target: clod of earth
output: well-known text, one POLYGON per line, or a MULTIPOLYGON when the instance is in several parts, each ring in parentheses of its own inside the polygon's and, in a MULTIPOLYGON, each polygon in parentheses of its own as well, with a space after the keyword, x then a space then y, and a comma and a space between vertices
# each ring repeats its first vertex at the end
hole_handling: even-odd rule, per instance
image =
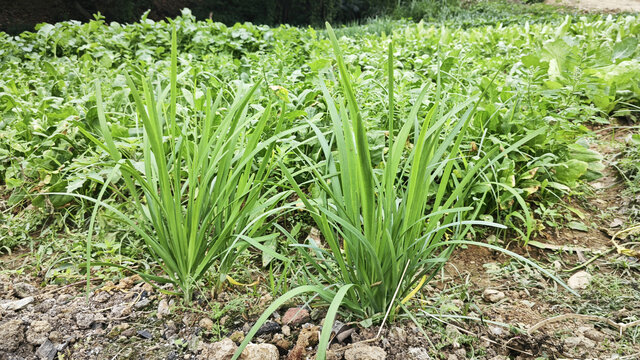
POLYGON ((0 351, 12 352, 18 349, 19 345, 21 344, 24 339, 24 328, 21 320, 11 320, 0 324, 0 339, 3 339, 0 342, 0 351))

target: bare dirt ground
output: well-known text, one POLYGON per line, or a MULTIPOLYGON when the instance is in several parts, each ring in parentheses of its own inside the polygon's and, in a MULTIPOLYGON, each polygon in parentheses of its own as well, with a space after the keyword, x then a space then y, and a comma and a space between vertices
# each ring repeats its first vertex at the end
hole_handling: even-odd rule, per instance
POLYGON ((586 11, 609 12, 640 12, 640 0, 545 0, 545 3, 551 5, 559 5, 573 7, 586 11))

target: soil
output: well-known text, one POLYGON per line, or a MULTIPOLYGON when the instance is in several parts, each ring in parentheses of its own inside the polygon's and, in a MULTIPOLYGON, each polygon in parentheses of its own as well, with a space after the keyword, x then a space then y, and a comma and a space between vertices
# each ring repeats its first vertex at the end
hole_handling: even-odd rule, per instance
MULTIPOLYGON (((358 323, 339 324, 329 352, 330 359, 342 359, 347 351, 383 351, 388 359, 506 359, 567 358, 640 359, 640 326, 620 327, 640 319, 640 288, 637 281, 640 264, 638 259, 612 251, 587 264, 591 257, 613 248, 610 235, 638 220, 629 215, 632 207, 640 204, 640 197, 629 196, 613 167, 620 145, 629 132, 595 129, 601 138, 593 148, 604 154, 607 167, 604 177, 592 183, 584 195, 566 199, 565 204, 579 212, 591 229, 587 232, 569 229, 547 227, 528 247, 495 238, 491 240, 552 270, 565 281, 579 270, 567 271, 578 265, 592 277, 588 288, 578 291, 580 297, 572 295, 531 267, 522 264, 497 251, 474 245, 459 249, 440 274, 414 298, 412 308, 420 326, 408 320, 386 326, 377 339, 377 326, 366 328, 358 323), (559 315, 566 316, 548 324, 542 322, 559 315)), ((0 359, 215 359, 220 340, 240 342, 257 317, 272 300, 265 285, 256 288, 232 287, 216 294, 200 293, 189 307, 181 307, 179 298, 166 294, 171 288, 154 288, 135 275, 122 278, 114 283, 96 278, 93 291, 86 297, 83 281, 65 285, 47 283, 41 272, 24 271, 25 265, 35 261, 27 250, 18 250, 0 259, 0 359)), ((321 308, 300 314, 287 308, 301 304, 289 304, 272 317, 254 342, 274 345, 282 359, 304 359, 313 357, 323 314, 321 308), (294 314, 295 322, 288 324, 282 321, 294 314)), ((633 237, 619 240, 619 245, 632 247, 633 237)))
POLYGON ((551 5, 559 5, 571 7, 586 11, 609 12, 640 12, 640 0, 545 0, 545 3, 551 5))

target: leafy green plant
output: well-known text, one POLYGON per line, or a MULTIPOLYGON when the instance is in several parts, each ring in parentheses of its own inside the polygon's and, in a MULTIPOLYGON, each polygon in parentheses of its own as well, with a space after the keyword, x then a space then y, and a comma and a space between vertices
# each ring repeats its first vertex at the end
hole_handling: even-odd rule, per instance
MULTIPOLYGON (((473 225, 501 226, 477 219, 480 206, 471 206, 484 200, 469 197, 470 190, 479 178, 478 174, 527 141, 544 132, 545 128, 538 129, 501 152, 497 147, 478 157, 461 158, 460 145, 476 109, 478 96, 472 97, 445 113, 440 106, 443 96, 438 86, 431 107, 423 120, 416 117, 429 88, 425 86, 396 135, 394 106, 388 106, 389 150, 379 168, 373 166, 365 127, 350 74, 345 65, 339 44, 331 27, 326 24, 337 61, 344 100, 331 95, 324 82, 319 81, 333 126, 330 139, 318 128, 311 124, 321 145, 324 160, 317 162, 301 153, 308 163, 307 171, 313 173, 313 197, 297 183, 292 172, 281 162, 280 168, 318 227, 328 247, 312 241, 301 245, 299 253, 309 265, 307 281, 311 284, 292 289, 275 301, 256 323, 236 353, 235 359, 271 313, 289 299, 306 292, 313 292, 330 304, 319 343, 317 358, 322 359, 338 308, 343 306, 359 319, 385 319, 412 297, 445 263, 458 244, 476 244, 503 251, 522 260, 520 256, 492 245, 464 240, 473 225)), ((388 71, 389 89, 393 88, 393 71, 388 71)), ((388 64, 392 70, 393 50, 390 46, 388 64)), ((560 282, 557 278, 529 261, 528 262, 560 282)), ((389 105, 394 103, 392 92, 389 92, 389 105)))
MULTIPOLYGON (((263 224, 269 211, 276 205, 281 196, 265 186, 271 170, 269 159, 261 160, 258 155, 268 147, 269 141, 260 142, 260 138, 267 123, 271 118, 270 106, 257 118, 247 115, 247 106, 260 83, 237 95, 223 115, 221 92, 215 99, 209 91, 199 105, 192 103, 202 115, 181 118, 176 114, 178 105, 176 32, 173 33, 170 83, 166 86, 158 85, 157 93, 152 92, 153 84, 142 79, 142 92, 139 92, 132 78, 126 76, 142 125, 142 159, 135 161, 118 148, 104 112, 100 87, 97 87, 97 110, 104 143, 83 129, 84 134, 109 154, 114 163, 114 174, 118 169, 138 213, 144 220, 139 224, 101 200, 102 192, 95 203, 106 207, 144 239, 148 249, 168 277, 164 279, 146 274, 147 279, 175 283, 182 292, 185 302, 189 301, 196 284, 217 261, 218 284, 224 280, 237 255, 250 244, 269 252, 260 242, 274 236, 264 234, 263 224), (253 131, 246 131, 251 123, 253 131)), ((272 256, 287 261, 281 255, 271 252, 272 256)), ((108 179, 102 191, 110 184, 108 179)))

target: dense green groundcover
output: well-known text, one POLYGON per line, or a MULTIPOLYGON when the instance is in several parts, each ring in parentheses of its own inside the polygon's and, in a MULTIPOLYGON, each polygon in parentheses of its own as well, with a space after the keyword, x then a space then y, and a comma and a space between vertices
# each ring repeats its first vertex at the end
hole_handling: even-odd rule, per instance
MULTIPOLYGON (((222 233, 235 251, 252 244, 265 251, 264 264, 279 258, 280 245, 296 243, 300 227, 278 217, 279 208, 286 218, 301 219, 294 209, 306 207, 329 243, 336 268, 317 264, 306 271, 321 280, 335 278, 334 272, 366 278, 369 286, 384 290, 385 296, 373 295, 362 316, 369 316, 410 294, 431 262, 421 263, 411 279, 404 279, 404 262, 394 263, 391 272, 399 288, 376 280, 377 269, 340 264, 342 256, 369 256, 357 244, 375 234, 379 252, 390 237, 406 242, 404 250, 417 246, 391 214, 412 211, 410 218, 426 227, 412 235, 419 238, 435 233, 440 241, 472 238, 478 228, 445 228, 468 210, 477 224, 502 223, 512 230, 498 233, 525 242, 545 225, 534 218, 531 207, 572 193, 582 181, 598 178, 603 167, 600 154, 589 149, 589 125, 607 123, 612 116, 634 119, 640 96, 640 17, 628 15, 559 16, 543 7, 534 8, 539 17, 530 22, 521 14, 499 17, 505 6, 498 4, 484 16, 470 17, 459 10, 441 22, 422 22, 375 20, 365 25, 336 29, 342 64, 325 30, 284 26, 274 28, 241 23, 230 27, 209 21, 197 22, 187 9, 179 18, 156 22, 143 18, 131 26, 105 22, 42 24, 36 30, 13 37, 0 33, 0 185, 2 189, 0 249, 7 250, 30 239, 35 232, 42 237, 64 231, 84 232, 91 213, 91 198, 99 197, 111 209, 97 211, 97 230, 105 233, 117 208, 132 226, 151 218, 151 233, 142 228, 135 241, 159 242, 151 260, 166 264, 165 272, 198 274, 176 281, 195 286, 210 265, 225 273, 233 270, 233 255, 199 247, 207 236, 222 233), (187 255, 177 257, 174 269, 162 251, 178 234, 203 240, 182 249, 195 264, 180 264, 187 255), (192 205, 199 212, 191 213, 191 201, 209 189, 220 197, 192 205), (340 143, 352 139, 359 158, 349 158, 340 143), (219 136, 223 125, 230 140, 221 145, 202 136, 219 136), (354 171, 353 179, 341 177, 342 187, 330 183, 344 170, 354 171), (437 132, 420 132, 425 123, 438 125, 437 132), (194 231, 202 224, 213 225, 211 233, 194 231), (175 29, 176 58, 171 59, 172 33, 175 29), (262 230, 248 230, 234 240, 232 235, 259 224, 262 230), (366 180, 369 189, 356 183, 346 186, 352 179, 366 180), (455 209, 439 213, 441 200, 455 209), (184 210, 189 222, 181 225, 178 219, 184 210), (229 179, 220 186, 220 168, 229 179), (439 214, 431 224, 425 214, 439 214), (255 221, 255 210, 267 215, 255 221), (398 172, 388 170, 388 163, 400 168, 398 172), (243 229, 228 225, 236 220, 243 229), (364 229, 361 236, 351 225, 364 229)), ((328 298, 345 296, 346 305, 368 295, 344 288, 344 293, 334 289, 328 298)), ((94 241, 99 253, 113 237, 106 236, 94 241)), ((320 257, 330 254, 313 244, 301 244, 312 248, 320 257)), ((449 255, 438 253, 438 262, 449 255)))

